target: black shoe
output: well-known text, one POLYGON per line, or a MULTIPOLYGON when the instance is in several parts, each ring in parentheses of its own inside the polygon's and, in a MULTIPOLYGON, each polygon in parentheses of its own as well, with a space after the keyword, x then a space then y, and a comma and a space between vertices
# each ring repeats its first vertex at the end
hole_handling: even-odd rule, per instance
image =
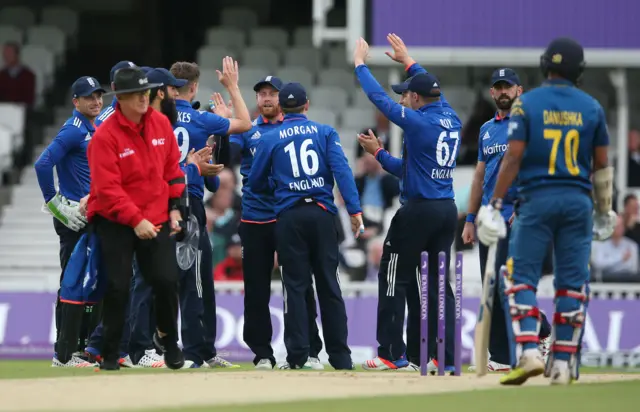
POLYGON ((120 369, 119 359, 115 358, 117 359, 111 360, 104 359, 102 363, 100 365, 100 370, 115 371, 116 371, 120 369))
POLYGON ((185 359, 182 350, 178 347, 176 339, 172 339, 168 336, 163 337, 165 338, 160 338, 157 333, 154 333, 153 340, 155 346, 160 347, 164 354, 165 366, 170 369, 181 369, 185 363, 185 359))

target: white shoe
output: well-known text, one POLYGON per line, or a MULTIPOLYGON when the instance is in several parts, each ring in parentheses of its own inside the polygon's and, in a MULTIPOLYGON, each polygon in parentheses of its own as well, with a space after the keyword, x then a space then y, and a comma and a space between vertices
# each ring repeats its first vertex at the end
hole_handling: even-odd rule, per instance
POLYGON ((135 366, 134 365, 129 355, 125 355, 127 356, 122 357, 119 359, 119 363, 121 367, 131 368, 135 366))
POLYGON ((240 368, 240 366, 239 365, 235 365, 219 356, 215 356, 203 364, 203 367, 216 368, 240 368), (207 365, 209 366, 204 366, 207 365))
POLYGON ((273 368, 273 366, 270 360, 268 359, 262 359, 258 361, 259 362, 255 365, 255 369, 264 370, 272 370, 273 368))
MULTIPOLYGON (((284 362, 279 365, 278 364, 278 369, 283 370, 292 370, 295 369, 291 367, 291 366, 288 362, 284 362)), ((308 360, 303 366, 299 368, 294 368, 296 369, 301 370, 311 370, 312 368, 311 364, 308 360)))
POLYGON ((529 378, 544 374, 545 364, 539 351, 540 350, 534 349, 532 350, 525 350, 523 354, 520 358, 516 367, 500 379, 500 383, 504 385, 520 385, 527 381, 529 378))
POLYGON ((76 356, 72 356, 67 363, 62 363, 54 356, 52 360, 52 367, 73 368, 83 368, 98 367, 100 364, 88 362, 76 356))
MULTIPOLYGON (((487 368, 488 372, 509 372, 511 369, 510 365, 503 364, 496 362, 490 360, 487 365, 487 368)), ((469 372, 474 372, 476 371, 476 367, 475 365, 471 365, 468 369, 469 372)))
POLYGON ((324 370, 325 368, 318 358, 314 357, 309 357, 307 363, 306 361, 305 366, 309 365, 313 370, 324 370))
POLYGON ((158 354, 155 349, 149 349, 145 351, 145 355, 142 356, 138 362, 134 367, 139 368, 165 368, 165 362, 163 356, 158 354))
POLYGON ((551 371, 550 376, 551 382, 550 380, 551 385, 568 385, 572 383, 573 379, 567 363, 560 364, 556 361, 553 365, 551 371))
POLYGON ((397 369, 399 370, 397 371, 410 372, 415 372, 420 371, 420 367, 417 365, 411 362, 409 362, 409 365, 405 367, 397 369))

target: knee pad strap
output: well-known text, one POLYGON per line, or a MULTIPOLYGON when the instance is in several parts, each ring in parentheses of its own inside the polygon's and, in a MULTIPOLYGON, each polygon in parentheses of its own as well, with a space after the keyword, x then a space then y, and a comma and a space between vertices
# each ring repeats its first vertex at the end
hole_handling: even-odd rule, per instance
POLYGON ((515 343, 517 344, 530 343, 539 343, 539 333, 541 325, 540 319, 541 319, 539 308, 531 305, 521 304, 515 302, 515 293, 526 290, 531 290, 535 293, 536 289, 529 285, 523 284, 515 285, 505 277, 505 283, 507 287, 505 291, 505 296, 507 297, 509 305, 509 312, 511 317, 515 343), (529 317, 536 319, 537 325, 535 331, 522 331, 520 327, 520 320, 529 317))

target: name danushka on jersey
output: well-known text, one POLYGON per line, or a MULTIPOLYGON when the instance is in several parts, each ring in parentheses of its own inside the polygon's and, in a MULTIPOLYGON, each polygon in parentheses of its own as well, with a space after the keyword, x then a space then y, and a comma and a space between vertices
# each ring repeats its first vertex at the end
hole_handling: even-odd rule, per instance
POLYGON ((582 112, 561 111, 557 111, 543 110, 544 124, 547 125, 570 126, 583 126, 582 112))
POLYGON ((298 125, 300 126, 295 126, 283 129, 281 129, 279 133, 280 139, 282 139, 296 135, 313 134, 318 134, 318 128, 314 125, 298 125))

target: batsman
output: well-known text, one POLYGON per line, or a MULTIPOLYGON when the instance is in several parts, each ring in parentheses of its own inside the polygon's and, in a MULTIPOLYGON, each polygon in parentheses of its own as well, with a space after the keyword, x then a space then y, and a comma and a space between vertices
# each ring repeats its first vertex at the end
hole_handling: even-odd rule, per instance
POLYGON ((509 252, 504 279, 506 312, 512 324, 512 363, 517 363, 511 372, 501 378, 502 385, 521 385, 530 378, 544 373, 556 385, 566 385, 579 378, 580 351, 588 300, 589 260, 592 240, 602 240, 611 236, 617 218, 612 208, 613 168, 608 166, 609 137, 603 108, 594 98, 576 87, 585 67, 583 47, 570 38, 557 38, 550 43, 540 60, 540 67, 546 79, 542 86, 522 95, 512 106, 508 128, 508 148, 501 165, 492 200, 480 209, 478 217, 478 238, 487 246, 505 237, 507 230, 501 211, 507 191, 517 177, 518 187, 516 214, 509 243, 509 252), (535 296, 546 252, 550 242, 554 247, 555 287, 555 313, 553 319, 550 354, 546 366, 538 349, 541 315, 535 296))

